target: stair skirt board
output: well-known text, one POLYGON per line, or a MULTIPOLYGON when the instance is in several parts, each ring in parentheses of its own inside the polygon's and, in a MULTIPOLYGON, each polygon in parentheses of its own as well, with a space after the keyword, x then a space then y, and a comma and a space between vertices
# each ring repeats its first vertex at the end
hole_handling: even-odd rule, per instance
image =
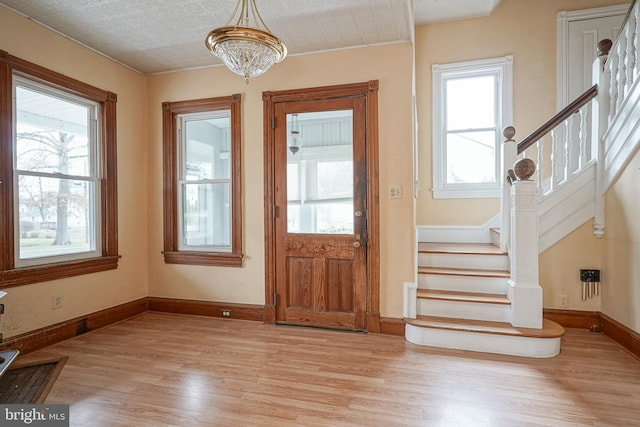
POLYGON ((506 294, 508 289, 508 278, 500 278, 492 277, 455 275, 443 274, 435 274, 427 272, 419 272, 418 277, 418 289, 454 291, 482 293, 495 294, 506 294))
POLYGON ((470 351, 537 358, 547 358, 557 356, 560 352, 561 337, 547 338, 502 335, 455 330, 428 328, 417 326, 407 323, 405 327, 405 337, 409 342, 420 345, 470 351))
POLYGON ((511 306, 507 304, 500 304, 442 300, 428 299, 418 298, 417 305, 417 314, 440 317, 487 321, 502 322, 511 322, 511 306))

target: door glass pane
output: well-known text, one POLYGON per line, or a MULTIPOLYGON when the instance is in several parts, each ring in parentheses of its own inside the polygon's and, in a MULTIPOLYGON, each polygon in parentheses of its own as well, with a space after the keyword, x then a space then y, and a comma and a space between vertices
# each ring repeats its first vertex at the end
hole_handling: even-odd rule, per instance
POLYGON ((287 231, 292 233, 353 234, 354 207, 353 202, 353 115, 351 110, 287 114, 287 231))

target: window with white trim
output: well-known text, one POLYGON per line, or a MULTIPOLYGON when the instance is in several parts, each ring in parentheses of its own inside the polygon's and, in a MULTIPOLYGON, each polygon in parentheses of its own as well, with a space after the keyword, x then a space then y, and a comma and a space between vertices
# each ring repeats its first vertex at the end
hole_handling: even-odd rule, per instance
POLYGON ((447 64, 435 64, 432 69, 433 73, 433 192, 434 198, 474 198, 499 197, 501 128, 511 124, 512 100, 512 56, 498 58, 447 64))

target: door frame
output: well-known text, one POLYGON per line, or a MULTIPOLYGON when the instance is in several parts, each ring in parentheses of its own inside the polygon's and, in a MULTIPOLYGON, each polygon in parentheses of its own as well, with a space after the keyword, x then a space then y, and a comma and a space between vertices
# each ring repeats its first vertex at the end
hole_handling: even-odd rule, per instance
POLYGON ((366 113, 365 145, 367 177, 367 215, 368 237, 366 257, 367 262, 366 305, 366 330, 370 332, 380 332, 380 227, 379 204, 379 158, 378 135, 378 95, 379 83, 377 79, 366 82, 339 85, 279 91, 263 91, 264 188, 265 202, 264 209, 265 243, 265 307, 264 311, 265 323, 276 324, 276 268, 275 199, 275 104, 280 102, 305 101, 358 96, 365 96, 366 113))
POLYGON ((568 74, 569 65, 568 60, 569 26, 570 22, 602 18, 618 15, 624 15, 628 13, 630 9, 630 4, 623 4, 571 11, 561 11, 557 13, 557 89, 557 107, 560 109, 567 105, 571 100, 568 95, 568 81, 570 77, 568 74))

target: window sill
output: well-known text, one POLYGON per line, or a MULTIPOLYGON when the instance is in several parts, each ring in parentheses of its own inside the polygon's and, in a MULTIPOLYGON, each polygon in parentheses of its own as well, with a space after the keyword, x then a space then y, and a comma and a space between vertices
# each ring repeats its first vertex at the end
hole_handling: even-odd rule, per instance
POLYGON ((433 189, 433 199, 462 199, 485 198, 500 198, 500 190, 498 187, 484 188, 470 188, 457 188, 437 189, 433 189))
POLYGON ((213 266, 236 267, 243 267, 243 254, 231 253, 218 253, 186 251, 164 251, 164 258, 166 264, 181 264, 196 265, 213 266))
POLYGON ((48 281, 104 271, 115 269, 118 267, 118 261, 121 256, 107 256, 105 257, 95 258, 84 260, 19 268, 8 270, 0 271, 0 289, 48 281))

